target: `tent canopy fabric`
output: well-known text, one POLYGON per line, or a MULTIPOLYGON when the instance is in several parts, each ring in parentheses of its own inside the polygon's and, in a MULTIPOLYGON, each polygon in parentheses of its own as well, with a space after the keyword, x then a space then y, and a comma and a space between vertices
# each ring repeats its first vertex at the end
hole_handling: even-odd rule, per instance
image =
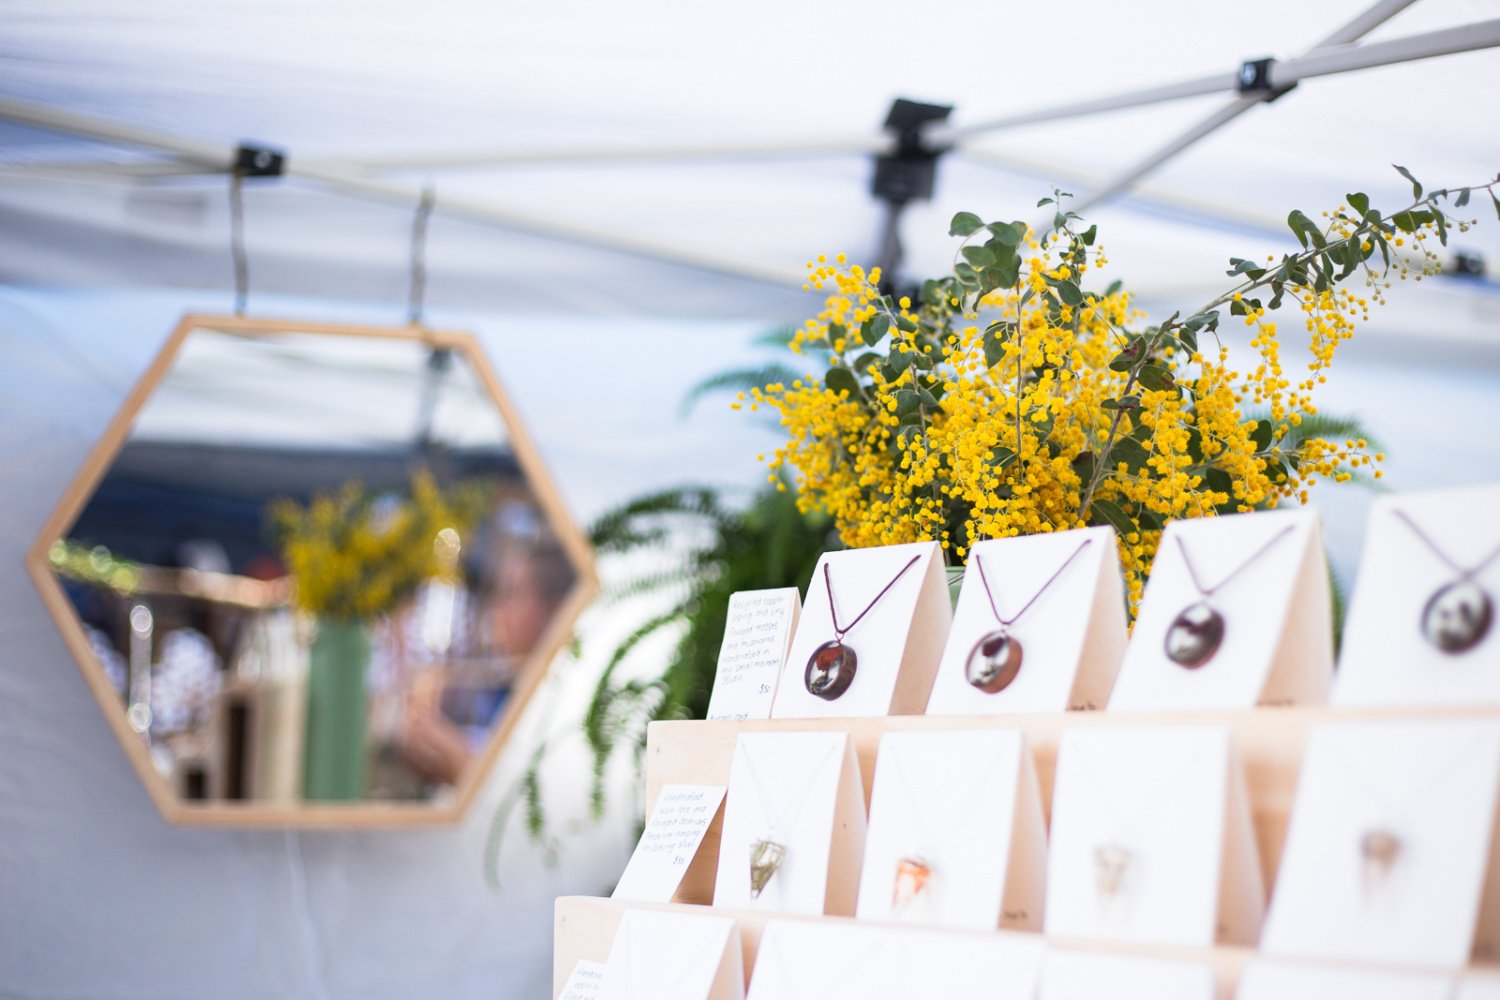
MULTIPOLYGON (((1246 58, 1297 56, 1369 7, 1364 0, 1309 5, 1280 0, 1230 9, 1157 0, 1058 13, 1050 7, 942 2, 911 10, 770 2, 732 13, 676 0, 629 4, 504 5, 455 0, 413 8, 391 0, 362 2, 72 3, 19 0, 0 14, 0 95, 223 148, 250 139, 286 150, 291 164, 342 166, 388 183, 433 184, 439 208, 428 239, 431 305, 572 314, 790 319, 807 312, 801 265, 820 251, 873 263, 884 209, 869 194, 871 159, 890 100, 899 96, 952 105, 956 129, 1041 109, 1236 70, 1246 58), (634 245, 671 249, 677 264, 586 244, 634 245), (482 205, 489 222, 444 206, 482 205), (555 239, 558 230, 600 238, 555 239)), ((1149 304, 1190 308, 1222 285, 1226 258, 1287 250, 1286 211, 1297 206, 1314 215, 1354 189, 1394 207, 1410 190, 1389 165, 1400 161, 1435 187, 1487 180, 1498 169, 1489 123, 1500 117, 1500 54, 1491 49, 1308 80, 1274 104, 1258 106, 1169 161, 1132 193, 1091 210, 1119 277, 1149 304)), ((0 281, 15 283, 229 288, 228 186, 223 176, 130 176, 127 170, 177 169, 159 154, 11 124, 0 131, 0 281)), ((1083 196, 1235 98, 1224 93, 968 136, 940 161, 935 198, 912 206, 901 223, 912 276, 945 269, 954 253, 945 222, 956 209, 1027 220, 1054 184, 1083 196)), ((394 319, 404 316, 413 203, 359 197, 304 178, 249 182, 244 201, 252 291, 390 301, 394 319)), ((1416 0, 1363 38, 1378 43, 1500 17, 1497 0, 1416 0)), ((1461 237, 1463 249, 1500 261, 1500 224, 1461 237)), ((1468 280, 1465 299, 1494 295, 1494 282, 1468 280)))

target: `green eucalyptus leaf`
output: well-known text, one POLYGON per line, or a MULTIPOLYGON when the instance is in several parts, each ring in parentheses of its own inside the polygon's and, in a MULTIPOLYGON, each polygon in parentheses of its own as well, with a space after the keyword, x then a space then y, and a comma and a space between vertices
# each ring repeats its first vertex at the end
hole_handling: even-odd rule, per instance
POLYGON ((1350 207, 1363 218, 1369 210, 1369 199, 1367 195, 1363 193, 1352 193, 1346 194, 1345 198, 1350 207))
POLYGON ((994 238, 1002 244, 1013 248, 1018 247, 1026 232, 1027 228, 1025 223, 1017 221, 1008 223, 998 222, 989 224, 988 228, 994 238))
POLYGON ((1122 538, 1138 531, 1138 527, 1119 505, 1110 500, 1095 498, 1090 505, 1089 522, 1095 524, 1110 524, 1122 538))
POLYGON ((1263 452, 1269 449, 1274 435, 1274 424, 1269 419, 1260 419, 1250 434, 1251 440, 1254 444, 1257 451, 1263 452))
POLYGON ((859 386, 856 378, 852 372, 841 366, 829 367, 824 379, 824 384, 827 388, 836 392, 846 391, 852 396, 857 395, 859 391, 859 386))
POLYGON ((976 268, 981 269, 991 266, 995 261, 994 255, 986 248, 979 246, 964 246, 961 252, 965 259, 976 268))
POLYGON ((1454 207, 1465 207, 1469 202, 1471 194, 1471 189, 1467 187, 1461 189, 1454 201, 1454 207))
POLYGON ((896 437, 897 445, 900 450, 908 450, 911 446, 913 441, 922 436, 922 428, 918 425, 913 424, 905 426, 899 428, 896 437))
POLYGON ((980 277, 977 271, 973 267, 966 263, 962 263, 955 264, 954 273, 962 284, 966 286, 977 286, 980 282, 980 277))
POLYGON ((998 258, 991 271, 997 283, 997 287, 1013 287, 1017 284, 1022 263, 1020 256, 1014 252, 1007 256, 998 258))
POLYGON ((1139 383, 1148 389, 1158 391, 1171 389, 1175 387, 1175 380, 1171 371, 1165 367, 1154 363, 1148 363, 1141 368, 1137 376, 1139 383))
POLYGON ((1406 167, 1393 164, 1394 168, 1413 185, 1413 199, 1421 199, 1423 191, 1423 187, 1406 167))
POLYGON ((882 355, 876 352, 870 351, 861 354, 854 362, 852 366, 853 370, 860 374, 866 374, 871 366, 882 360, 882 355))
POLYGON ((1116 409, 1129 411, 1140 408, 1140 396, 1133 394, 1117 398, 1107 399, 1099 403, 1102 409, 1116 409))
POLYGON ((1015 451, 998 444, 993 446, 987 459, 988 464, 998 472, 1017 458, 1015 451))
POLYGON ((1083 304, 1083 296, 1077 285, 1070 280, 1060 280, 1055 286, 1060 300, 1066 305, 1075 307, 1083 304))
POLYGON ((1082 243, 1090 246, 1094 244, 1097 234, 1097 225, 1091 225, 1090 228, 1080 235, 1082 243))
POLYGON ((862 324, 861 330, 861 337, 867 346, 875 346, 888 332, 891 324, 890 317, 884 313, 878 313, 862 324))
POLYGON ((898 417, 918 412, 921 403, 917 389, 901 389, 896 392, 897 413, 898 417))
POLYGON ((954 215, 950 223, 949 236, 966 237, 977 231, 984 226, 983 220, 973 213, 961 211, 954 215))
POLYGON ((890 355, 890 363, 892 368, 899 373, 907 370, 912 364, 915 358, 915 352, 899 349, 892 351, 890 355))
POLYGON ((1129 370, 1139 361, 1145 346, 1143 337, 1137 336, 1131 339, 1124 348, 1109 361, 1109 369, 1118 372, 1125 372, 1129 370))

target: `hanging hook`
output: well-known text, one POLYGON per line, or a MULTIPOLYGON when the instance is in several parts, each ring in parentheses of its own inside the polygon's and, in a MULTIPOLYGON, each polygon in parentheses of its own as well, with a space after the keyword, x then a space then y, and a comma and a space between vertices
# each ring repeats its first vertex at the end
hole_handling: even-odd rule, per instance
POLYGON ((427 278, 426 259, 426 240, 429 220, 433 209, 435 198, 434 186, 430 182, 424 186, 413 222, 410 253, 410 285, 408 321, 411 326, 420 328, 422 324, 423 308, 427 278))
POLYGON ((235 290, 234 312, 236 316, 244 316, 248 294, 248 266, 244 240, 242 183, 244 174, 237 166, 230 174, 230 231, 235 290))

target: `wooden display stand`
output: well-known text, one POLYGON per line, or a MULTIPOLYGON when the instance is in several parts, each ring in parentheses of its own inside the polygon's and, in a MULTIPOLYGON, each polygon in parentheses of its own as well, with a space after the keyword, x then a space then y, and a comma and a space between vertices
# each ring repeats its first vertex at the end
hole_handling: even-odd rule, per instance
MULTIPOLYGON (((659 722, 649 727, 647 751, 647 812, 665 784, 726 784, 737 737, 744 732, 844 731, 850 734, 868 802, 879 740, 887 732, 996 728, 1022 731, 1035 761, 1044 808, 1049 817, 1059 737, 1070 727, 1219 725, 1230 731, 1245 768, 1254 828, 1266 885, 1275 885, 1306 742, 1311 728, 1322 723, 1430 719, 1500 719, 1500 707, 1339 709, 1321 706, 1214 711, 1145 713, 1071 712, 1043 715, 964 717, 901 716, 880 718, 659 722)), ((556 904, 554 947, 554 995, 560 990, 577 959, 603 959, 622 911, 631 904, 585 897, 561 897, 556 904)), ((1224 946, 1191 949, 1050 939, 1049 943, 1083 950, 1185 959, 1207 963, 1214 969, 1220 998, 1232 998, 1242 968, 1258 954, 1254 949, 1224 946)), ((672 903, 663 906, 696 910, 712 903, 720 833, 718 822, 709 830, 672 903)), ((786 915, 715 908, 711 911, 734 916, 739 923, 747 976, 753 968, 760 931, 769 917, 834 922, 848 917, 786 915)), ((943 933, 981 935, 998 932, 951 930, 943 933)))

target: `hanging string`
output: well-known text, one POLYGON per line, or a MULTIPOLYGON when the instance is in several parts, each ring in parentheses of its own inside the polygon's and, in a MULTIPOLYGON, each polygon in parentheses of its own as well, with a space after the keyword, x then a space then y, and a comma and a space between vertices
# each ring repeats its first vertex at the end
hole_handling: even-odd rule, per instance
POLYGON ((231 171, 229 192, 230 204, 231 252, 234 272, 235 296, 234 315, 244 316, 248 294, 248 266, 244 241, 242 182, 243 176, 239 169, 231 171))
POLYGON ((426 184, 413 221, 410 257, 410 287, 408 321, 411 326, 419 328, 422 324, 423 305, 427 280, 426 257, 426 241, 428 226, 434 203, 435 193, 432 184, 426 184))

